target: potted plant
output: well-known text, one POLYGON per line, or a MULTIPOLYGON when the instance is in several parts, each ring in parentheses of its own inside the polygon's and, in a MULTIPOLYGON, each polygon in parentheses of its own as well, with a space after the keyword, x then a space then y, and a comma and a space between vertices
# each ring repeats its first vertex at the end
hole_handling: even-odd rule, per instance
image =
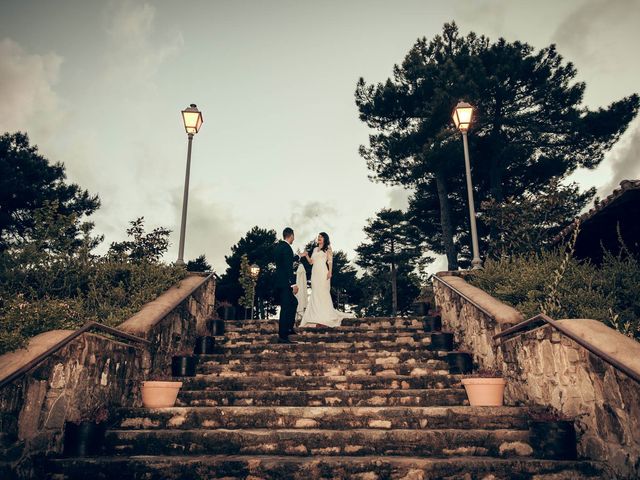
POLYGON ((426 315, 423 320, 423 328, 425 332, 439 332, 442 328, 442 323, 440 315, 426 315))
POLYGON ((65 456, 74 457, 95 455, 100 452, 104 441, 108 416, 108 409, 103 405, 92 409, 77 419, 65 422, 64 435, 64 447, 63 452, 65 456))
POLYGON ((504 390, 506 382, 499 371, 487 369, 482 369, 461 379, 464 386, 471 406, 502 406, 503 402, 504 390))
POLYGON ((453 351, 454 337, 453 333, 449 332, 432 332, 430 335, 430 343, 427 348, 432 351, 453 351))
POLYGON ((198 362, 198 357, 195 356, 189 353, 183 352, 185 353, 180 353, 172 357, 172 377, 194 377, 196 374, 196 369, 198 362))
POLYGON ((236 310, 230 302, 223 300, 218 303, 218 307, 216 310, 218 314, 222 319, 227 320, 231 320, 235 319, 236 314, 236 310))
POLYGON ((473 370, 473 360, 472 356, 469 352, 459 351, 447 352, 447 360, 449 367, 449 374, 470 374, 473 370))
POLYGON ((215 351, 215 337, 206 335, 207 336, 197 336, 194 349, 194 354, 196 355, 213 354, 215 351))
POLYGON ((577 448, 576 433, 574 423, 574 419, 563 414, 551 408, 545 410, 532 412, 530 423, 530 443, 535 455, 539 458, 558 460, 573 460, 577 459, 577 448))
POLYGON ((170 376, 160 376, 155 380, 143 381, 141 389, 142 393, 142 402, 144 407, 149 408, 166 408, 174 406, 180 389, 183 384, 179 381, 174 381, 170 376))

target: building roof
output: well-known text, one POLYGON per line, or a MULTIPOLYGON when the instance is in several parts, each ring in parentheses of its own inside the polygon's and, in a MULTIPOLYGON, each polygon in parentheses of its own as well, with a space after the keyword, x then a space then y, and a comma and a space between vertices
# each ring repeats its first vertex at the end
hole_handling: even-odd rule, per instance
POLYGON ((553 244, 569 237, 573 232, 576 226, 576 223, 583 224, 588 220, 612 205, 629 190, 640 190, 640 179, 637 180, 624 180, 620 182, 620 188, 615 189, 613 192, 604 199, 596 203, 593 208, 576 219, 578 222, 573 222, 562 230, 554 239, 553 244))

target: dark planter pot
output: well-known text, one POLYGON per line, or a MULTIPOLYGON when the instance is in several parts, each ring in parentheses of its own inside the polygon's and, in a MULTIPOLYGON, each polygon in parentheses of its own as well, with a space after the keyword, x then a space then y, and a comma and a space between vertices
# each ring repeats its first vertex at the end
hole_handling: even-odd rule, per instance
POLYGON ((173 356, 172 359, 172 377, 194 377, 196 374, 196 368, 198 361, 197 357, 193 356, 173 356))
POLYGON ((421 301, 423 302, 416 302, 412 305, 414 312, 417 316, 423 316, 427 315, 430 307, 430 303, 426 301, 421 301))
POLYGON ((224 336, 225 332, 225 320, 220 319, 207 320, 207 326, 209 333, 213 336, 224 336))
POLYGON ((232 306, 230 307, 224 307, 223 312, 223 319, 226 320, 232 320, 235 318, 236 312, 236 308, 232 306))
POLYGON ((453 333, 443 332, 437 332, 435 333, 431 333, 431 342, 428 348, 433 351, 449 351, 453 350, 453 339, 454 341, 453 333))
POLYGON ((100 451, 104 442, 106 427, 106 422, 97 423, 93 422, 83 422, 79 424, 71 423, 65 423, 64 438, 64 455, 68 457, 77 457, 97 455, 100 451))
POLYGON ((215 347, 215 338, 211 336, 201 336, 196 338, 196 341, 194 350, 194 354, 198 355, 207 354, 213 354, 215 347))
POLYGON ((532 421, 530 424, 530 442, 536 457, 545 459, 564 460, 577 460, 576 439, 576 434, 573 421, 554 421, 550 422, 540 421, 532 421))
POLYGON ((423 323, 423 327, 425 332, 437 332, 441 330, 442 324, 440 315, 433 316, 429 315, 424 317, 423 323))
POLYGON ((473 372, 473 363, 471 354, 466 352, 449 352, 447 355, 447 361, 449 365, 449 374, 467 374, 473 372))

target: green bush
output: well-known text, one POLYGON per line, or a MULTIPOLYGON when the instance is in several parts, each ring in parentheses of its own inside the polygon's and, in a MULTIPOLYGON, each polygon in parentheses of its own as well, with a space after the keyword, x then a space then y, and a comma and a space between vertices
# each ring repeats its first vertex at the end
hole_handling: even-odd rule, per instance
POLYGON ((30 337, 46 331, 58 329, 74 329, 91 320, 114 326, 122 322, 160 294, 186 276, 186 269, 161 263, 160 256, 166 251, 169 231, 165 229, 156 229, 145 235, 142 218, 131 222, 132 227, 128 231, 130 241, 114 244, 107 254, 100 256, 91 252, 103 239, 89 235, 93 226, 89 223, 79 224, 77 216, 61 214, 57 204, 49 204, 35 213, 38 220, 25 236, 0 253, 0 354, 22 347, 30 337), (77 224, 84 236, 78 239, 64 234, 77 224))
POLYGON ((624 250, 618 257, 607 253, 601 266, 576 260, 569 252, 554 250, 535 254, 510 256, 494 260, 488 259, 482 271, 475 272, 468 278, 471 283, 522 312, 527 319, 543 312, 556 319, 567 318, 587 318, 599 320, 633 338, 640 339, 640 263, 624 250))

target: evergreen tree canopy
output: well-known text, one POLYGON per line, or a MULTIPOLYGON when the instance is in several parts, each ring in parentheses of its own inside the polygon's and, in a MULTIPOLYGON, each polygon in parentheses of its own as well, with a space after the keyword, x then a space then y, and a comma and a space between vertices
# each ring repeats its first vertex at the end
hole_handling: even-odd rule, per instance
POLYGON ((363 231, 367 234, 367 241, 355 248, 358 255, 356 263, 367 271, 371 276, 387 277, 391 287, 391 312, 394 316, 398 311, 399 304, 398 291, 398 279, 403 277, 398 277, 398 270, 402 266, 409 272, 431 260, 423 257, 422 243, 420 239, 421 234, 417 228, 410 224, 405 214, 400 210, 384 209, 377 213, 375 218, 369 220, 363 231))
POLYGON ((249 264, 257 264, 260 268, 260 273, 256 287, 256 305, 260 312, 261 318, 266 318, 266 314, 275 313, 275 301, 273 289, 273 278, 275 270, 273 255, 273 249, 277 242, 277 235, 274 229, 269 230, 255 226, 242 237, 231 249, 231 255, 225 257, 228 266, 217 287, 217 298, 237 304, 243 292, 240 282, 240 271, 242 256, 246 254, 249 264))
MULTIPOLYGON (((471 33, 461 36, 455 23, 444 25, 443 33, 430 40, 420 38, 409 51, 401 64, 394 66, 393 78, 377 84, 367 84, 361 77, 356 88, 356 103, 362 120, 377 133, 370 135, 369 145, 360 149, 375 180, 414 188, 430 182, 431 187, 417 190, 421 194, 437 198, 443 247, 447 255, 450 268, 457 268, 457 253, 453 239, 464 226, 452 211, 452 202, 463 198, 464 179, 462 144, 459 133, 452 124, 451 113, 458 101, 463 98, 474 106, 475 114, 469 136, 474 185, 478 203, 491 198, 500 203, 504 198, 540 191, 553 178, 562 179, 579 167, 593 168, 597 166, 637 113, 639 101, 637 94, 626 97, 604 108, 590 110, 582 104, 586 84, 576 81, 577 72, 572 63, 564 61, 553 44, 536 52, 529 44, 501 39, 492 43, 488 38, 471 33)), ((434 205, 434 199, 422 202, 434 205)), ((580 197, 575 202, 587 201, 580 197)))
MULTIPOLYGON (((48 205, 56 205, 59 215, 74 214, 79 217, 93 213, 100 205, 98 197, 90 195, 88 191, 81 189, 78 185, 66 183, 65 166, 61 163, 52 164, 38 152, 38 147, 29 144, 28 136, 23 133, 5 133, 0 136, 0 251, 6 249, 9 244, 18 240, 34 227, 34 212, 48 205)), ((67 232, 74 239, 79 231, 67 232)))

